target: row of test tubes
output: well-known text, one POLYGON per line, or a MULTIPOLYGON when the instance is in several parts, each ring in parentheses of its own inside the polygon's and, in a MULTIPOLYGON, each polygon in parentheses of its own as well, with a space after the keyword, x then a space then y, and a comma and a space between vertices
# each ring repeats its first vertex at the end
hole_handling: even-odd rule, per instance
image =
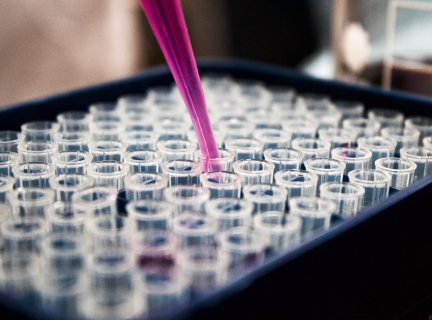
POLYGON ((349 217, 428 174, 432 155, 432 120, 422 117, 405 118, 400 112, 386 109, 369 109, 367 118, 362 118, 365 109, 360 103, 349 101, 332 102, 327 96, 296 93, 293 89, 284 87, 267 87, 258 81, 237 81, 228 76, 212 75, 202 79, 210 117, 221 158, 209 159, 202 157, 190 120, 176 87, 151 88, 144 96, 132 95, 120 97, 116 103, 94 103, 87 112, 67 112, 59 114, 56 122, 40 121, 23 124, 20 132, 0 131, 0 237, 2 248, 0 268, 0 285, 5 290, 53 312, 94 319, 126 319, 187 302, 252 270, 268 259, 298 245, 303 239, 329 228, 335 215, 349 217))

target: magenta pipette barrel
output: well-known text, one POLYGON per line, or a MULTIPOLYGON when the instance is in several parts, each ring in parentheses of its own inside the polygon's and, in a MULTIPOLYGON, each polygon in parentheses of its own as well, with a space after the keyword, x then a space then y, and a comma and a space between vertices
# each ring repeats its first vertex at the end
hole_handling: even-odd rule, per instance
POLYGON ((180 2, 179 0, 141 0, 141 3, 166 59, 191 117, 195 130, 200 148, 204 157, 212 159, 219 158, 219 154, 208 115, 204 97, 194 56, 180 2))

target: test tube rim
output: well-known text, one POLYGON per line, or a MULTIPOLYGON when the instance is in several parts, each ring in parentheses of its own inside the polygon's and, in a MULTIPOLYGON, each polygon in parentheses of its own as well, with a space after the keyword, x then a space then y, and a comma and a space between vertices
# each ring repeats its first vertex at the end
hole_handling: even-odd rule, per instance
POLYGON ((93 155, 89 152, 81 150, 66 150, 64 151, 59 151, 55 153, 51 156, 52 163, 54 164, 56 163, 66 165, 80 166, 83 165, 90 164, 93 159, 93 155), (61 155, 68 153, 75 153, 84 155, 84 159, 83 160, 73 161, 64 161, 60 159, 61 155))
POLYGON ((232 252, 249 252, 252 250, 261 250, 264 248, 265 244, 259 241, 259 235, 255 230, 248 226, 237 226, 239 227, 234 227, 224 231, 220 233, 219 238, 218 236, 222 250, 229 250, 232 252), (248 243, 246 244, 234 244, 228 241, 229 235, 234 233, 249 233, 253 239, 255 243, 253 244, 248 243))
POLYGON ((286 214, 282 212, 278 211, 268 211, 261 214, 257 215, 253 218, 253 223, 254 227, 258 232, 271 233, 275 232, 279 233, 294 232, 297 228, 300 232, 302 222, 301 218, 295 215, 291 214, 286 214), (286 216, 287 219, 294 220, 293 223, 287 224, 283 226, 278 225, 273 227, 263 225, 262 219, 271 215, 276 215, 281 217, 286 216))
POLYGON ((185 159, 177 159, 175 160, 170 160, 162 163, 161 166, 163 173, 174 174, 178 176, 189 176, 192 174, 197 175, 201 175, 201 174, 203 170, 203 164, 199 162, 193 160, 185 159), (191 164, 191 170, 189 171, 181 171, 173 170, 169 168, 169 164, 175 162, 175 161, 179 161, 186 162, 196 165, 197 167, 193 169, 191 164))
POLYGON ((173 186, 169 187, 164 190, 164 195, 167 200, 173 202, 173 201, 184 204, 187 204, 195 202, 197 197, 201 197, 205 198, 205 201, 209 200, 210 196, 210 192, 209 189, 201 186, 191 185, 176 185, 178 186, 173 186), (173 195, 171 194, 181 188, 189 188, 191 189, 200 190, 201 194, 200 194, 196 196, 186 198, 182 197, 183 198, 171 196, 173 195))
POLYGON ((166 254, 173 253, 175 254, 180 245, 180 239, 178 235, 173 232, 168 230, 151 229, 149 230, 145 230, 145 232, 137 232, 132 235, 131 243, 132 245, 132 251, 135 253, 141 253, 166 254), (151 247, 143 245, 142 239, 146 237, 155 235, 163 234, 169 241, 156 247, 151 247), (142 249, 145 248, 145 250, 142 249))
POLYGON ((360 117, 358 118, 351 118, 345 119, 342 123, 342 127, 346 129, 352 130, 358 132, 358 131, 362 131, 368 129, 372 129, 377 132, 379 132, 381 125, 377 120, 360 117), (366 127, 359 127, 358 124, 361 123, 370 123, 370 125, 366 125, 366 127))
POLYGON ((13 218, 5 221, 0 225, 2 237, 4 239, 30 239, 37 235, 44 235, 47 231, 47 224, 45 220, 39 217, 27 216, 28 217, 13 218), (18 222, 19 223, 27 222, 28 223, 38 223, 39 228, 36 230, 31 230, 30 232, 26 231, 25 234, 21 234, 8 229, 9 226, 18 222))
POLYGON ((349 129, 343 128, 327 127, 329 128, 322 128, 318 130, 318 134, 319 138, 329 141, 330 138, 332 142, 333 141, 345 141, 348 139, 352 139, 351 143, 352 142, 355 142, 357 136, 356 132, 349 129), (344 132, 344 134, 340 134, 329 136, 327 134, 328 131, 336 131, 340 133, 344 132))
POLYGON ((227 139, 225 142, 225 149, 231 150, 227 148, 230 147, 232 151, 233 150, 242 150, 240 151, 260 150, 263 148, 264 144, 263 142, 258 140, 254 138, 236 138, 232 139, 227 139), (233 142, 238 140, 243 140, 254 141, 254 143, 258 143, 254 146, 247 147, 239 146, 235 146, 234 147, 233 142))
POLYGON ((358 146, 360 148, 364 149, 366 148, 376 150, 380 150, 393 149, 393 152, 397 144, 397 142, 393 139, 380 136, 375 136, 371 137, 362 137, 357 140, 358 146), (368 139, 381 140, 387 140, 388 145, 371 145, 367 144, 367 140, 370 140, 368 139))
POLYGON ((76 203, 69 201, 58 201, 54 202, 53 206, 48 207, 47 211, 46 212, 46 219, 48 223, 52 222, 52 221, 56 223, 57 224, 62 224, 67 225, 71 223, 71 221, 75 223, 78 223, 84 225, 85 220, 90 216, 90 212, 88 208, 84 207, 79 208, 79 209, 84 211, 84 213, 80 214, 78 214, 74 213, 74 219, 63 219, 59 217, 56 213, 56 208, 62 205, 67 203, 71 205, 73 209, 74 204, 76 203), (78 217, 80 219, 75 219, 78 217))
POLYGON ((61 142, 69 142, 71 143, 78 142, 82 141, 90 143, 92 139, 91 137, 91 133, 88 131, 61 131, 54 133, 53 138, 53 140, 58 144, 59 140, 61 142), (63 135, 69 135, 68 134, 73 135, 71 134, 82 135, 83 137, 84 138, 76 139, 67 139, 63 138, 63 135))
POLYGON ((46 120, 47 121, 41 120, 37 120, 39 121, 33 121, 27 122, 21 125, 21 131, 24 132, 24 131, 29 132, 34 132, 32 133, 38 132, 49 131, 53 131, 54 133, 59 131, 60 126, 57 122, 46 120), (37 123, 39 124, 44 123, 49 123, 52 127, 49 129, 33 129, 29 128, 28 129, 29 125, 33 125, 37 123))
POLYGON ((116 200, 117 198, 118 192, 116 188, 115 187, 107 186, 92 186, 83 189, 77 192, 76 192, 72 195, 71 202, 78 205, 89 205, 91 206, 105 203, 106 202, 111 202, 116 200), (82 200, 82 194, 88 192, 96 192, 99 190, 104 190, 107 195, 107 196, 103 198, 99 198, 95 200, 89 201, 82 200))
POLYGON ((269 160, 278 161, 292 161, 302 159, 304 156, 302 151, 290 148, 268 148, 270 149, 266 149, 263 154, 265 158, 264 160, 271 159, 269 160), (286 151, 297 153, 297 157, 295 158, 277 158, 271 155, 270 153, 276 150, 288 150, 286 151))
POLYGON ((402 125, 404 118, 404 114, 401 112, 397 110, 388 108, 372 108, 368 110, 368 118, 371 119, 375 119, 373 120, 379 119, 395 121, 400 121, 402 125), (394 116, 389 119, 386 119, 381 116, 378 116, 374 115, 374 112, 383 112, 393 114, 394 116))
POLYGON ((112 248, 110 249, 98 250, 91 255, 90 259, 87 259, 87 271, 91 274, 97 273, 106 275, 121 274, 134 274, 136 269, 134 267, 132 254, 124 249, 116 248, 112 248), (112 270, 115 268, 108 268, 106 264, 96 264, 97 257, 107 253, 112 254, 119 255, 119 254, 123 255, 126 259, 122 259, 121 268, 116 270, 112 270))
POLYGON ((235 154, 233 151, 223 148, 218 148, 219 153, 219 155, 221 151, 223 152, 227 152, 229 156, 225 157, 212 158, 202 157, 202 151, 200 150, 196 150, 194 153, 194 157, 196 160, 194 161, 200 162, 199 159, 208 159, 214 161, 227 161, 234 160, 235 156, 235 154))
POLYGON ((99 140, 97 141, 91 141, 88 143, 89 153, 96 152, 108 153, 106 152, 124 153, 126 150, 127 146, 124 142, 113 140, 99 140), (117 143, 120 145, 116 148, 104 149, 98 149, 100 148, 96 145, 101 142, 117 143))
POLYGON ((372 152, 369 150, 358 147, 340 147, 333 149, 331 152, 331 157, 340 161, 347 163, 357 163, 357 162, 366 160, 369 161, 372 156, 372 152), (341 152, 344 150, 344 151, 349 150, 357 151, 358 150, 365 152, 367 154, 366 155, 359 157, 352 158, 350 157, 344 157, 335 153, 339 151, 341 152))
POLYGON ((124 185, 126 190, 129 189, 139 188, 141 190, 151 190, 155 189, 159 187, 166 187, 168 184, 168 178, 165 174, 156 172, 135 172, 127 175, 124 180, 124 185), (132 179, 140 175, 152 175, 161 179, 161 181, 157 181, 153 184, 149 185, 143 185, 139 183, 132 181, 132 179))
POLYGON ((9 161, 4 161, 0 162, 0 166, 7 164, 12 164, 16 163, 18 165, 20 164, 20 160, 21 158, 19 154, 15 152, 7 151, 0 151, 0 155, 7 154, 13 159, 7 160, 9 161))
POLYGON ((76 189, 77 185, 70 186, 64 185, 60 185, 57 180, 64 176, 77 176, 82 177, 87 180, 86 184, 90 184, 82 189, 93 186, 94 180, 92 177, 82 173, 63 173, 61 174, 56 176, 50 177, 49 182, 52 189, 59 190, 63 190, 76 189))
MULTIPOLYGON (((1 134, 12 133, 17 135, 17 138, 12 140, 6 140, 8 141, 2 140, 0 140, 0 146, 10 144, 16 142, 19 144, 19 143, 24 141, 25 137, 26 136, 22 133, 18 131, 8 130, 3 130, 5 131, 0 131, 0 136, 1 134)), ((5 152, 4 150, 3 152, 5 152)))
POLYGON ((361 186, 351 182, 341 182, 333 181, 331 182, 327 182, 320 185, 320 195, 322 198, 333 199, 337 198, 338 199, 359 199, 363 197, 365 192, 365 189, 361 186), (332 185, 343 185, 353 187, 357 189, 357 192, 354 194, 345 194, 332 192, 328 190, 328 187, 332 185))
POLYGON ((215 189, 221 189, 219 188, 228 189, 233 189, 233 190, 241 188, 242 183, 244 182, 244 178, 240 175, 232 171, 214 171, 210 172, 206 172, 202 173, 200 177, 200 181, 203 186, 204 187, 211 186, 215 189), (215 174, 216 173, 224 173, 226 174, 235 176, 236 180, 231 182, 225 183, 226 182, 218 183, 212 182, 208 180, 207 176, 211 174, 215 174))
POLYGON ((269 173, 273 174, 275 168, 274 164, 268 161, 260 159, 240 159, 242 160, 238 160, 233 163, 233 169, 235 173, 239 173, 243 175, 251 175, 269 173), (244 163, 247 161, 251 161, 260 162, 264 163, 268 167, 262 170, 256 171, 252 171, 246 170, 240 167, 242 163, 244 163))
POLYGON ((148 199, 144 200, 130 200, 126 206, 126 211, 131 219, 140 220, 160 220, 160 218, 171 217, 173 216, 173 205, 168 202, 156 199, 148 199), (163 206, 163 211, 155 214, 154 213, 147 215, 140 213, 139 214, 135 208, 136 206, 143 205, 147 206, 151 203, 155 203, 159 204, 163 206))
POLYGON ((123 153, 122 155, 124 162, 128 161, 128 163, 149 163, 156 162, 161 163, 163 158, 163 154, 159 151, 158 150, 144 149, 137 149, 135 150, 131 150, 123 153), (150 159, 146 160, 140 160, 132 159, 132 154, 138 152, 144 152, 142 151, 148 152, 150 151, 156 155, 155 158, 150 159))
POLYGON ((129 165, 123 162, 112 160, 103 160, 105 161, 100 161, 94 162, 88 165, 87 168, 87 175, 99 176, 104 177, 112 175, 119 176, 125 176, 130 173, 129 172, 130 168, 129 165), (99 164, 114 164, 120 167, 121 170, 113 172, 99 172, 94 169, 97 165, 101 165, 99 164))
POLYGON ((270 203, 284 202, 286 201, 288 193, 286 189, 282 186, 276 185, 277 184, 265 183, 259 183, 257 184, 245 185, 243 188, 243 197, 247 200, 254 203, 261 203, 266 202, 264 203, 272 202, 270 203), (250 192, 249 194, 250 189, 258 188, 258 186, 267 186, 272 188, 276 188, 280 193, 276 196, 272 196, 267 198, 258 196, 258 197, 252 199, 251 201, 250 192))
POLYGON ((90 113, 80 110, 70 110, 72 111, 68 111, 60 113, 56 116, 56 119, 59 124, 64 123, 78 123, 76 122, 91 123, 93 120, 93 115, 90 113), (66 120, 65 115, 71 115, 74 114, 82 114, 84 117, 81 119, 67 119, 66 120))
POLYGON ((312 158, 305 161, 304 164, 306 168, 306 171, 312 170, 324 173, 325 172, 344 171, 346 167, 346 164, 343 162, 337 159, 331 158, 312 158), (323 160, 327 160, 331 162, 335 162, 338 164, 338 168, 324 169, 326 168, 317 168, 313 167, 312 163, 315 161, 320 161, 323 160))
POLYGON ((330 150, 331 146, 330 142, 324 139, 318 138, 310 138, 298 137, 291 142, 292 148, 303 152, 303 154, 309 153, 312 152, 320 152, 328 150, 330 150), (311 148, 301 147, 298 145, 300 141, 304 141, 306 140, 313 140, 316 142, 318 141, 323 142, 324 146, 319 148, 311 148))
POLYGON ((400 149, 401 158, 410 158, 418 160, 425 160, 432 159, 432 151, 432 147, 414 146, 416 147, 411 147, 407 148, 405 147, 400 149), (409 154, 407 156, 407 152, 412 149, 418 149, 425 150, 423 149, 430 151, 431 155, 431 156, 421 156, 409 154))
POLYGON ((282 170, 276 173, 275 174, 275 178, 276 184, 281 186, 288 185, 292 185, 296 186, 303 185, 316 185, 318 181, 318 177, 316 173, 310 172, 306 170, 293 169, 290 169, 286 170, 282 170), (307 175, 311 177, 311 180, 307 181, 288 181, 282 178, 281 176, 288 172, 296 172, 301 173, 307 175), (277 184, 279 183, 284 183, 282 184, 277 184))
POLYGON ((290 213, 295 215, 299 215, 300 212, 302 216, 313 216, 324 217, 329 216, 334 213, 336 212, 337 206, 332 200, 313 196, 294 196, 296 197, 291 197, 289 200, 290 211, 292 211, 294 207, 297 212, 295 213, 290 213), (329 205, 328 206, 325 210, 319 211, 310 212, 310 209, 304 209, 300 208, 297 204, 298 201, 308 201, 325 202, 329 205))
POLYGON ((44 237, 41 241, 41 256, 47 255, 51 255, 55 254, 64 257, 70 257, 79 255, 84 254, 86 250, 83 239, 77 235, 72 233, 52 233, 44 237), (58 238, 67 238, 72 239, 78 243, 80 246, 72 250, 66 252, 62 252, 51 247, 48 243, 51 243, 53 240, 58 238))
POLYGON ((432 118, 421 116, 410 116, 412 117, 407 117, 405 120, 405 127, 412 128, 419 128, 423 129, 432 128, 432 118), (425 125, 421 124, 422 125, 417 124, 413 124, 413 121, 417 121, 420 120, 420 122, 426 120, 428 120, 430 124, 429 125, 425 125))
POLYGON ((387 172, 392 173, 407 173, 414 172, 417 167, 417 165, 412 161, 408 159, 399 158, 393 157, 388 157, 386 158, 380 158, 375 161, 375 165, 377 169, 387 172), (389 168, 382 166, 382 162, 386 160, 399 161, 408 163, 410 167, 406 169, 395 169, 389 168))
POLYGON ((205 273, 213 271, 217 271, 219 269, 228 270, 229 264, 231 263, 231 259, 228 253, 219 249, 212 247, 199 246, 197 247, 187 247, 181 250, 178 254, 177 258, 177 262, 181 270, 185 271, 185 269, 200 273, 205 273), (190 255, 196 252, 202 252, 206 253, 211 252, 217 252, 218 259, 215 262, 213 259, 203 264, 197 263, 192 262, 192 259, 190 259, 190 255))
POLYGON ((85 232, 91 237, 103 238, 108 237, 116 237, 121 236, 127 238, 131 236, 133 228, 132 223, 128 218, 117 215, 114 216, 110 215, 97 215, 99 216, 89 217, 85 222, 85 232), (109 220, 110 222, 115 219, 115 220, 119 219, 124 222, 120 232, 117 228, 111 228, 108 230, 103 229, 98 226, 98 222, 105 220, 105 221, 109 220), (113 233, 113 229, 115 230, 113 233))
POLYGON ((191 235, 196 236, 203 235, 211 233, 212 234, 217 234, 217 220, 215 217, 207 215, 203 213, 195 212, 184 212, 173 218, 172 229, 173 232, 181 236, 189 236, 191 235), (183 226, 177 222, 187 217, 191 217, 198 218, 206 220, 206 225, 203 229, 202 227, 194 229, 188 228, 183 226))
POLYGON ((407 128, 393 127, 389 126, 391 127, 386 127, 381 129, 381 136, 383 137, 392 139, 398 142, 402 142, 408 139, 417 141, 417 144, 420 136, 420 131, 414 128, 407 128), (403 131, 404 135, 397 135, 393 133, 389 132, 393 130, 396 131, 396 130, 403 131), (410 131, 413 133, 410 135, 406 135, 406 131, 410 131))
POLYGON ((254 129, 253 132, 253 136, 254 138, 263 142, 270 142, 279 141, 281 140, 274 139, 267 137, 263 137, 262 134, 268 132, 279 133, 282 135, 277 138, 280 139, 284 139, 281 141, 285 141, 290 142, 292 133, 289 132, 283 129, 265 128, 262 129, 254 129))
POLYGON ((193 141, 185 139, 170 138, 170 139, 161 140, 157 142, 156 147, 158 151, 166 153, 182 153, 193 152, 195 151, 197 147, 197 143, 193 141), (186 144, 190 145, 183 149, 174 149, 166 148, 165 145, 168 141, 173 141, 171 142, 177 141, 182 142, 186 144))
POLYGON ((243 217, 251 217, 254 207, 252 203, 246 199, 228 198, 214 198, 216 199, 211 199, 205 204, 205 208, 207 215, 213 216, 216 218, 224 218, 237 219, 243 217), (216 213, 217 208, 215 204, 224 201, 231 201, 246 204, 242 211, 238 212, 239 211, 233 211, 236 213, 228 212, 227 213, 221 212, 216 213))
POLYGON ((357 169, 353 170, 348 173, 349 181, 350 182, 355 183, 359 183, 368 185, 377 184, 385 184, 390 185, 391 181, 391 176, 387 173, 381 170, 366 168, 368 169, 357 169), (386 178, 383 180, 377 181, 365 180, 361 180, 355 177, 354 175, 360 172, 365 171, 377 173, 378 173, 386 178))
POLYGON ((46 188, 42 188, 32 187, 26 188, 20 187, 8 193, 7 197, 8 197, 10 203, 15 202, 17 202, 21 204, 19 205, 31 204, 34 206, 38 206, 46 204, 54 203, 55 195, 54 191, 50 189, 46 188), (18 198, 18 194, 22 193, 25 192, 39 192, 44 193, 44 196, 35 200, 21 199, 18 198))

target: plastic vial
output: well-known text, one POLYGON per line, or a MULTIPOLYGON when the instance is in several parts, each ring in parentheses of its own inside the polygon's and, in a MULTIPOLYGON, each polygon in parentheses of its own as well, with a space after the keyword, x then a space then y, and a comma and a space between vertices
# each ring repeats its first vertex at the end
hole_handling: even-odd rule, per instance
POLYGON ((423 140, 423 146, 427 148, 432 149, 432 137, 425 137, 423 140))
POLYGON ((160 169, 163 159, 163 155, 161 152, 153 150, 132 150, 134 151, 129 151, 123 154, 123 161, 128 164, 130 169, 130 173, 143 172, 160 172, 161 168, 160 169))
POLYGON ((182 248, 194 246, 205 245, 210 245, 215 244, 216 240, 217 226, 217 222, 214 217, 208 216, 198 213, 185 212, 174 218, 173 223, 173 232, 180 237, 180 244, 182 248))
POLYGON ((203 165, 198 162, 190 160, 172 160, 166 162, 162 164, 161 168, 162 172, 168 177, 168 186, 187 185, 200 185, 200 177, 202 173, 203 165))
POLYGON ((101 186, 111 186, 115 187, 119 190, 124 189, 124 179, 129 173, 129 167, 126 163, 115 161, 100 161, 90 164, 87 168, 87 174, 94 179, 94 185, 101 186))
POLYGON ((292 141, 292 148, 299 151, 303 152, 303 164, 309 159, 316 158, 329 158, 331 144, 329 141, 321 139, 315 138, 298 138, 292 141))
POLYGON ((282 121, 282 125, 283 129, 291 134, 291 141, 298 138, 314 138, 317 130, 317 124, 313 121, 309 119, 289 119, 282 121))
POLYGON ((403 113, 396 110, 386 109, 380 109, 376 108, 378 109, 372 109, 368 110, 368 118, 379 122, 381 126, 381 129, 389 127, 400 128, 403 126, 404 115, 403 113))
POLYGON ((121 111, 119 112, 130 113, 134 113, 138 112, 142 110, 146 110, 147 106, 146 105, 146 97, 145 95, 137 94, 132 94, 130 95, 123 95, 118 98, 117 103, 117 108, 121 111))
POLYGON ((275 173, 284 170, 293 170, 300 169, 302 163, 303 157, 303 153, 297 150, 286 148, 276 148, 274 149, 268 149, 264 151, 264 159, 269 162, 273 163, 275 167, 274 171, 275 173))
POLYGON ((148 199, 144 200, 130 201, 126 206, 126 211, 128 214, 128 218, 136 223, 136 228, 138 231, 145 230, 159 229, 160 230, 170 230, 172 225, 173 208, 170 203, 159 200, 148 199))
POLYGON ((55 167, 53 164, 49 164, 37 162, 31 162, 29 163, 23 163, 12 168, 13 174, 15 178, 16 182, 16 187, 23 187, 27 188, 30 187, 49 188, 49 179, 55 175, 55 167))
POLYGON ((173 160, 185 159, 190 160, 194 160, 194 153, 196 149, 197 145, 196 143, 188 140, 178 139, 170 139, 166 140, 162 140, 157 143, 157 150, 163 154, 163 162, 173 160))
POLYGON ((163 199, 163 192, 168 184, 168 178, 163 174, 155 173, 137 172, 133 174, 126 176, 124 180, 125 191, 127 200, 134 200, 157 199, 163 199))
POLYGON ((411 160, 398 158, 383 158, 376 160, 375 165, 376 165, 376 169, 385 172, 391 176, 391 187, 397 190, 401 190, 407 187, 413 182, 415 169, 417 168, 417 165, 413 162, 411 160))
POLYGON ((54 153, 58 152, 58 147, 57 143, 49 141, 28 141, 18 145, 18 151, 20 155, 23 162, 38 162, 51 163, 51 158, 54 153))
POLYGON ((176 186, 165 189, 164 194, 166 202, 167 201, 173 205, 174 215, 176 216, 185 212, 204 212, 205 208, 205 203, 209 200, 210 196, 210 191, 206 188, 197 186, 187 185, 182 186, 176 186))
MULTIPOLYGON (((134 132, 151 133, 154 129, 154 124, 156 119, 155 119, 153 114, 143 112, 141 113, 130 113, 123 116, 122 122, 124 126, 126 133, 130 132, 134 132)), ((154 134, 158 137, 158 133, 154 134)))
POLYGON ((427 137, 432 136, 432 119, 427 117, 421 116, 416 116, 412 117, 408 117, 405 121, 405 126, 406 128, 410 128, 418 130, 420 133, 419 142, 420 146, 422 142, 424 138, 427 137))
POLYGON ((317 187, 317 197, 321 193, 319 189, 321 184, 328 182, 332 182, 334 181, 338 182, 342 182, 343 178, 343 174, 345 169, 345 163, 341 161, 335 159, 325 158, 318 158, 314 159, 310 159, 305 162, 305 166, 307 171, 311 172, 316 174, 318 178, 317 187))
POLYGON ((280 118, 274 116, 274 114, 270 113, 258 113, 254 114, 251 114, 247 115, 247 120, 248 122, 253 124, 254 125, 254 129, 273 129, 280 130, 282 129, 281 120, 280 118))
POLYGON ((410 128, 387 127, 381 130, 381 135, 386 138, 392 139, 397 142, 395 149, 395 155, 400 155, 400 148, 407 148, 414 147, 418 146, 420 133, 418 130, 410 128))
POLYGON ((331 144, 330 151, 336 148, 341 147, 353 147, 356 141, 356 133, 347 129, 329 128, 324 129, 320 129, 318 132, 319 138, 329 141, 331 144))
POLYGON ((287 198, 287 191, 283 187, 269 184, 256 184, 252 185, 248 185, 244 187, 243 194, 245 199, 253 203, 254 207, 253 214, 260 214, 264 213, 268 211, 273 211, 284 212, 286 204, 287 198))
POLYGON ((346 175, 351 171, 358 169, 366 169, 370 167, 371 158, 372 154, 371 151, 364 149, 349 147, 344 147, 342 148, 340 147, 332 150, 331 154, 332 158, 340 161, 345 163, 344 175, 346 175))
POLYGON ((54 135, 54 140, 58 145, 59 151, 73 151, 78 150, 85 151, 89 151, 88 144, 91 142, 92 136, 89 132, 85 131, 69 132, 56 132, 54 135))
POLYGON ((243 179, 243 185, 255 184, 262 183, 272 183, 273 181, 274 164, 270 162, 264 160, 252 159, 245 159, 234 162, 233 167, 234 172, 240 175, 243 179))
POLYGON ((306 105, 306 107, 309 112, 323 111, 332 110, 336 108, 331 104, 331 99, 328 95, 322 94, 306 92, 307 93, 302 93, 301 96, 303 99, 306 105))
POLYGON ((99 122, 95 122, 91 123, 90 128, 90 132, 92 135, 92 141, 121 141, 121 134, 125 131, 125 127, 122 123, 118 122, 104 121, 99 122))
POLYGON ((234 227, 244 226, 246 227, 250 225, 252 217, 252 212, 255 206, 250 202, 244 199, 224 198, 219 198, 217 199, 213 199, 206 203, 205 207, 207 215, 214 217, 217 221, 219 231, 224 231, 230 229, 234 227))
POLYGON ((287 190, 287 197, 288 201, 291 197, 308 197, 315 196, 317 188, 318 176, 314 173, 302 170, 284 170, 276 173, 275 176, 275 181, 276 185, 283 187, 287 190))
POLYGON ((336 213, 345 217, 349 217, 353 216, 357 214, 361 207, 361 202, 364 196, 365 190, 362 186, 351 183, 343 182, 328 182, 320 185, 320 192, 321 198, 332 200, 336 205, 336 213))
POLYGON ((46 219, 48 224, 49 232, 53 234, 57 233, 64 234, 75 234, 82 235, 84 232, 84 223, 92 213, 90 209, 85 207, 80 207, 71 202, 56 201, 52 207, 48 208, 46 215, 46 219))
POLYGON ((396 141, 391 139, 378 136, 367 138, 365 137, 358 139, 358 148, 369 150, 372 154, 371 159, 371 168, 374 169, 376 160, 382 158, 393 157, 394 155, 396 145, 396 141))
POLYGON ((12 177, 8 176, 0 176, 0 203, 6 203, 8 193, 12 192, 14 187, 15 181, 12 177))
POLYGON ((342 114, 336 109, 330 109, 332 110, 315 111, 311 112, 310 115, 311 119, 318 125, 317 130, 332 128, 336 129, 337 128, 339 127, 340 120, 342 116, 342 114))
POLYGON ((118 122, 121 120, 120 111, 120 110, 115 103, 109 102, 98 102, 89 106, 89 111, 90 113, 93 117, 93 121, 97 122, 104 121, 118 122))
MULTIPOLYGON (((222 148, 223 147, 225 138, 223 134, 220 132, 216 130, 213 130, 214 137, 216 141, 218 148, 222 148)), ((199 150, 198 140, 196 134, 194 130, 191 130, 187 132, 187 139, 196 143, 197 143, 197 149, 199 150)))
POLYGON ((114 141, 93 141, 89 143, 89 151, 93 156, 93 162, 112 160, 113 161, 122 161, 122 156, 126 149, 126 144, 122 142, 114 141))
POLYGON ((150 150, 156 150, 156 144, 159 139, 159 134, 154 132, 136 131, 124 132, 121 137, 121 141, 127 145, 126 151, 139 150, 143 149, 150 150))
POLYGON ((20 157, 18 153, 13 152, 9 152, 3 151, 4 152, 0 152, 0 175, 10 176, 14 176, 13 175, 12 169, 20 163, 20 157))
POLYGON ((366 190, 361 203, 361 207, 367 207, 387 198, 389 194, 389 190, 391 182, 391 176, 384 172, 379 170, 369 169, 358 169, 352 171, 348 173, 349 179, 350 182, 361 186, 366 190))
POLYGON ((60 126, 60 131, 64 132, 69 131, 76 131, 74 132, 81 131, 88 132, 90 129, 90 125, 93 120, 93 115, 82 111, 70 111, 68 112, 61 113, 57 115, 57 121, 60 126))
POLYGON ((341 100, 339 101, 335 101, 333 102, 336 107, 342 114, 341 122, 342 122, 347 119, 354 118, 361 118, 364 112, 364 106, 361 102, 355 101, 345 101, 341 100))
POLYGON ((80 173, 85 174, 87 166, 91 163, 93 159, 93 155, 88 152, 84 151, 63 151, 55 153, 52 157, 52 162, 56 169, 56 174, 58 175, 66 173, 80 173))
POLYGON ((264 143, 263 149, 264 151, 271 148, 286 148, 290 146, 291 134, 283 130, 273 129, 255 129, 253 133, 254 138, 264 143))
POLYGON ((72 201, 75 207, 79 209, 84 210, 88 209, 91 215, 109 215, 114 216, 117 212, 117 206, 116 202, 117 198, 117 192, 116 188, 112 187, 102 186, 95 186, 76 192, 72 197, 72 201))
POLYGON ((202 186, 206 188, 210 191, 210 199, 219 198, 241 198, 242 177, 234 172, 224 171, 216 171, 212 172, 203 173, 200 178, 202 186))
POLYGON ((254 124, 244 121, 240 121, 237 119, 231 119, 226 121, 220 121, 218 125, 218 130, 223 133, 225 139, 248 138, 252 138, 252 133, 254 129, 254 124))
POLYGON ((128 249, 130 245, 132 230, 132 222, 130 219, 118 216, 103 216, 99 217, 95 217, 88 219, 85 223, 85 232, 89 238, 91 248, 94 252, 101 251, 105 249, 128 249))
POLYGON ((12 211, 12 215, 16 217, 44 217, 48 209, 54 202, 54 191, 49 189, 39 188, 18 188, 7 194, 8 203, 9 203, 12 211))
POLYGON ((262 159, 263 149, 264 144, 260 141, 255 139, 237 138, 239 139, 230 139, 225 141, 225 148, 235 153, 235 157, 234 161, 245 159, 262 159))
POLYGON ((23 142, 25 137, 22 133, 14 131, 0 131, 0 152, 11 152, 18 153, 18 145, 23 142))
POLYGON ((303 236, 311 236, 315 231, 327 230, 330 226, 331 215, 336 212, 336 204, 332 200, 314 197, 293 197, 289 199, 290 214, 300 217, 302 221, 301 234, 303 236))
POLYGON ((58 123, 53 122, 49 121, 35 121, 26 123, 21 126, 21 132, 25 137, 25 141, 35 141, 33 140, 42 141, 53 141, 54 134, 58 131, 60 127, 58 123))
POLYGON ((49 183, 50 183, 50 187, 55 193, 55 197, 57 201, 71 201, 72 195, 76 192, 80 191, 86 188, 93 186, 94 181, 92 177, 83 174, 77 173, 66 173, 51 177, 49 183))
POLYGON ((169 120, 165 120, 160 122, 155 123, 154 127, 154 131, 159 134, 159 140, 176 139, 186 139, 186 135, 189 130, 189 126, 185 123, 176 121, 169 120))
POLYGON ((343 121, 343 128, 357 133, 357 139, 363 137, 372 137, 378 135, 379 132, 381 127, 379 122, 375 120, 362 118, 350 118, 343 121))
POLYGON ((414 181, 424 177, 432 173, 432 148, 426 147, 413 147, 409 148, 401 148, 401 158, 409 160, 415 163, 417 167, 414 172, 414 181))
POLYGON ((40 244, 47 232, 47 227, 46 223, 42 218, 36 217, 22 217, 24 218, 11 219, 6 221, 1 226, 1 232, 3 240, 3 248, 5 252, 22 253, 29 253, 31 252, 38 253, 40 249, 40 244))
POLYGON ((260 236, 261 240, 266 243, 267 249, 270 249, 272 253, 283 251, 300 243, 300 239, 302 220, 298 216, 285 214, 278 211, 269 211, 254 217, 254 227, 256 231, 260 236))
POLYGON ((234 160, 235 156, 234 152, 229 150, 223 149, 219 149, 219 158, 211 159, 203 157, 201 150, 195 151, 195 161, 200 162, 203 166, 203 172, 222 171, 232 171, 232 167, 234 160))

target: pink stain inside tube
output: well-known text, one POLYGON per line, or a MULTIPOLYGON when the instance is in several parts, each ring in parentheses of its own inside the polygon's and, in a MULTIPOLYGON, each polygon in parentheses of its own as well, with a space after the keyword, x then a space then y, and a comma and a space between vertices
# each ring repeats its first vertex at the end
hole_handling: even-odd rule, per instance
MULTIPOLYGON (((188 109, 196 134, 201 151, 204 158, 214 159, 219 158, 219 153, 210 122, 207 111, 203 92, 200 81, 197 67, 180 2, 179 0, 141 0, 141 3, 165 57, 185 103, 188 109)), ((209 166, 203 163, 204 171, 208 170, 209 166)))

